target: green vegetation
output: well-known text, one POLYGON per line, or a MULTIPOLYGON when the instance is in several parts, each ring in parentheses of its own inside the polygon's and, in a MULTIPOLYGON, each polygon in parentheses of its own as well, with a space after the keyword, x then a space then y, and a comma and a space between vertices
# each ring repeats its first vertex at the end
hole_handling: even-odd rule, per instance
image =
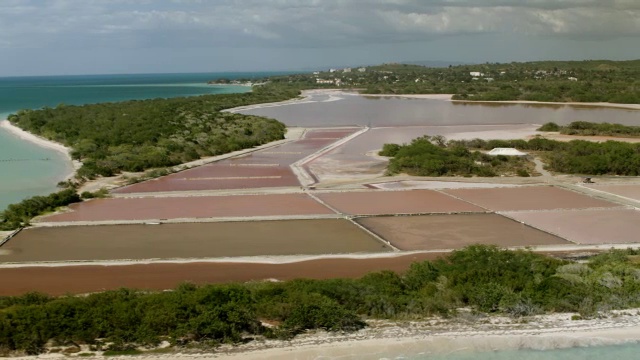
POLYGON ((387 175, 402 173, 418 176, 477 176, 490 177, 499 175, 528 176, 534 165, 524 158, 511 156, 492 156, 476 151, 471 151, 463 144, 452 142, 446 145, 446 140, 440 136, 426 136, 415 139, 408 145, 385 144, 379 155, 392 157, 387 168, 387 175))
POLYGON ((455 94, 454 99, 461 100, 486 101, 521 100, 536 101, 573 102, 602 102, 640 104, 640 59, 632 61, 548 61, 519 63, 515 62, 502 64, 496 63, 451 66, 447 68, 436 68, 403 64, 390 64, 366 67, 362 73, 355 68, 346 73, 341 69, 335 72, 321 72, 317 75, 305 74, 278 76, 269 78, 272 83, 290 88, 301 89, 330 87, 358 88, 367 94, 455 94), (329 84, 317 83, 317 79, 334 81, 329 84))
POLYGON ((639 254, 634 250, 616 250, 594 257, 587 263, 576 263, 555 259, 523 250, 515 251, 502 250, 492 246, 470 246, 438 261, 414 263, 404 275, 386 271, 372 273, 359 279, 297 280, 278 283, 267 282, 200 286, 185 284, 170 292, 146 292, 123 289, 79 297, 68 296, 55 298, 33 293, 17 297, 0 297, 0 353, 19 351, 35 354, 42 352, 48 340, 56 344, 90 344, 93 350, 107 350, 115 354, 127 353, 139 346, 154 346, 165 339, 173 345, 236 343, 260 336, 271 338, 289 338, 309 329, 324 329, 330 331, 353 331, 366 326, 366 319, 406 319, 419 320, 429 316, 455 317, 458 308, 471 308, 478 312, 506 314, 517 317, 549 312, 577 312, 584 318, 593 316, 602 311, 640 306, 640 268, 633 258, 639 254))
POLYGON ((593 123, 581 121, 577 122, 573 122, 566 126, 561 126, 552 122, 547 123, 538 129, 538 131, 557 132, 568 135, 595 136, 628 137, 640 137, 640 126, 628 126, 620 124, 610 123, 593 123))
POLYGON ((28 225, 30 220, 36 216, 44 213, 54 211, 57 207, 65 206, 72 203, 81 201, 80 196, 76 193, 75 189, 67 189, 45 196, 36 196, 26 199, 19 203, 10 205, 7 209, 0 214, 0 230, 13 230, 28 225))
POLYGON ((557 141, 538 137, 528 141, 522 140, 491 140, 487 141, 479 139, 469 140, 456 140, 448 142, 448 146, 460 146, 468 148, 489 150, 498 147, 513 147, 521 150, 537 152, 541 158, 545 161, 547 169, 561 173, 587 175, 613 175, 636 176, 640 175, 640 144, 614 141, 598 142, 575 140, 568 142, 557 141))
POLYGON ((592 175, 613 175, 636 176, 640 175, 640 143, 631 143, 608 141, 599 143, 580 140, 565 142, 551 140, 539 137, 529 140, 452 140, 447 142, 444 138, 426 136, 415 139, 409 144, 402 145, 392 144, 385 144, 379 155, 392 156, 386 171, 390 175, 404 173, 421 176, 487 176, 506 175, 527 176, 531 174, 532 163, 522 158, 499 156, 490 156, 473 150, 490 150, 496 148, 514 148, 525 151, 534 152, 544 160, 548 170, 569 174, 592 175))
POLYGON ((78 177, 91 179, 97 176, 110 176, 123 171, 139 172, 150 168, 167 167, 197 159, 201 157, 221 154, 266 143, 283 138, 286 126, 276 120, 224 112, 220 110, 238 106, 291 99, 299 94, 295 91, 266 86, 256 87, 252 93, 212 95, 184 98, 160 99, 74 106, 60 105, 55 108, 46 108, 39 110, 22 110, 8 117, 10 122, 30 132, 61 143, 72 148, 72 158, 83 161, 83 166, 78 172, 78 177))

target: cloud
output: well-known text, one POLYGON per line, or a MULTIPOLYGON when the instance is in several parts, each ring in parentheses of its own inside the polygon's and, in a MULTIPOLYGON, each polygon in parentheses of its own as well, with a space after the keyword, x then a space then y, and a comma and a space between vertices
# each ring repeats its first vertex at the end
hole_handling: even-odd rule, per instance
POLYGON ((4 0, 0 5, 0 47, 36 47, 81 48, 90 44, 109 47, 182 46, 186 47, 209 46, 245 47, 250 46, 308 47, 348 46, 358 44, 423 41, 446 35, 496 33, 551 36, 564 36, 578 38, 601 38, 640 35, 640 2, 636 0, 372 0, 259 0, 173 0, 169 2, 134 0, 4 0))

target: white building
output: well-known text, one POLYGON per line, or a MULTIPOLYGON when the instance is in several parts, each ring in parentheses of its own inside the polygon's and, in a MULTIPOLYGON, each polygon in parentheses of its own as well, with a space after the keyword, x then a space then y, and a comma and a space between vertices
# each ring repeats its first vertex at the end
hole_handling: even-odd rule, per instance
POLYGON ((470 76, 475 77, 483 77, 484 75, 483 73, 479 72, 469 72, 470 76))
POLYGON ((495 148, 490 151, 486 154, 493 156, 503 155, 504 156, 527 156, 527 153, 522 152, 514 148, 495 148))
POLYGON ((350 68, 344 68, 343 71, 345 73, 349 73, 353 70, 350 68))
POLYGON ((366 68, 365 67, 361 67, 357 69, 359 73, 360 72, 366 72, 366 68))
POLYGON ((578 81, 578 79, 574 77, 569 77, 568 80, 571 81, 578 81))

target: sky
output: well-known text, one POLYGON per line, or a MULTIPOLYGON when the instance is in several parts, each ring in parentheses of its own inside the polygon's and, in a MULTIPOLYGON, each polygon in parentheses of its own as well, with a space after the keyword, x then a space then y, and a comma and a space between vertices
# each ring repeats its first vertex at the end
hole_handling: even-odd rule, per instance
POLYGON ((623 60, 640 58, 640 0, 0 0, 0 76, 136 73, 309 70, 340 66, 370 65, 391 62, 434 61, 474 63, 519 61, 604 59, 623 60))

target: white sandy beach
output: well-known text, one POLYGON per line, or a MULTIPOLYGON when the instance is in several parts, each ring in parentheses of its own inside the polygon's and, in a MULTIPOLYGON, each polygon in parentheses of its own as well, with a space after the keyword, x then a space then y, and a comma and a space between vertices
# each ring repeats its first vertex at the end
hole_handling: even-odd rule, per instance
POLYGON ((46 139, 28 132, 12 124, 7 120, 0 120, 0 128, 12 135, 23 140, 30 142, 38 146, 58 152, 64 155, 72 165, 72 171, 65 177, 68 179, 72 177, 82 164, 79 162, 72 159, 70 155, 71 149, 63 145, 63 144, 46 139))
POLYGON ((227 353, 205 356, 203 358, 232 359, 320 359, 324 358, 369 359, 380 359, 394 355, 447 354, 454 352, 468 352, 527 349, 545 350, 583 346, 612 345, 640 341, 640 321, 637 310, 611 312, 606 318, 586 320, 571 320, 572 314, 557 314, 528 317, 526 322, 504 317, 471 318, 466 320, 454 320, 434 319, 422 322, 387 323, 382 321, 375 323, 371 327, 352 334, 334 334, 322 332, 310 335, 302 335, 289 342, 270 341, 254 344, 250 343, 236 348, 228 348, 227 353))
POLYGON ((0 120, 0 127, 15 136, 23 140, 31 142, 41 147, 57 151, 65 155, 71 160, 69 153, 72 150, 62 144, 48 140, 28 132, 12 124, 7 120, 0 120))
MULTIPOLYGON (((372 321, 369 327, 354 333, 329 333, 321 331, 300 335, 290 341, 268 340, 259 340, 236 346, 224 345, 214 351, 208 352, 191 348, 175 353, 152 353, 135 356, 109 356, 108 359, 137 359, 152 360, 185 359, 253 360, 264 359, 380 359, 401 357, 483 352, 503 350, 548 350, 578 347, 613 345, 640 342, 640 320, 637 309, 623 311, 614 311, 600 318, 585 320, 571 320, 573 314, 568 313, 536 316, 520 319, 501 317, 482 317, 471 314, 452 320, 436 318, 420 322, 398 322, 372 321)), ((35 356, 15 357, 20 360, 69 358, 66 354, 52 353, 35 356)), ((95 352, 95 356, 82 358, 105 358, 95 352)))

